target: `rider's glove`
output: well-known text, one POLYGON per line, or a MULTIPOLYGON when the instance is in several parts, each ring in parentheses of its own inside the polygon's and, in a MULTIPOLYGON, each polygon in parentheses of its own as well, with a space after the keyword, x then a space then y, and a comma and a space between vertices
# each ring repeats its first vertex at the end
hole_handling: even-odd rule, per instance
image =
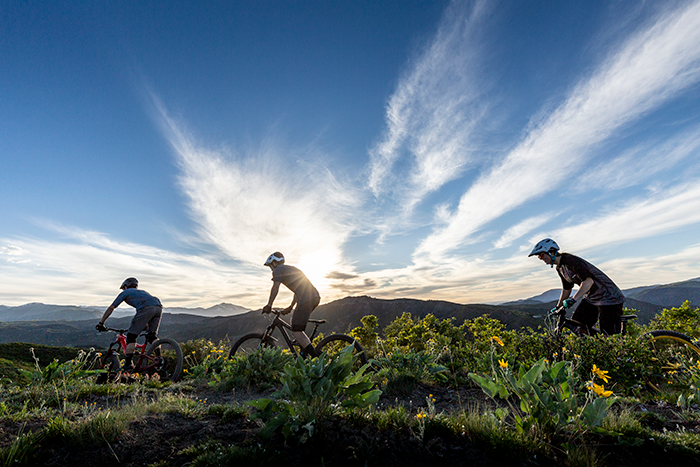
POLYGON ((104 324, 100 323, 98 323, 95 327, 96 330, 100 332, 104 332, 108 330, 107 329, 104 324))
POLYGON ((289 314, 292 310, 292 308, 294 307, 290 306, 281 311, 281 314, 284 315, 289 314))
POLYGON ((262 312, 263 314, 267 313, 271 313, 272 311, 272 306, 270 305, 266 305, 262 308, 262 312))
POLYGON ((567 309, 573 307, 576 302, 577 301, 573 298, 566 298, 562 303, 565 309, 566 307, 567 309))

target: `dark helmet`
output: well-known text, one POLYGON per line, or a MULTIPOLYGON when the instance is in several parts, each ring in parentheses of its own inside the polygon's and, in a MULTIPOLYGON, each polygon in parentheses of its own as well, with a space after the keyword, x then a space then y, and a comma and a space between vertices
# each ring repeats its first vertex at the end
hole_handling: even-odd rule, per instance
POLYGON ((265 266, 269 266, 270 265, 274 262, 276 262, 280 264, 284 264, 285 260, 284 255, 280 252, 273 252, 267 259, 264 264, 265 266))
POLYGON ((138 286, 138 281, 136 278, 130 277, 126 279, 125 279, 121 285, 119 289, 124 290, 128 288, 137 288, 138 286))

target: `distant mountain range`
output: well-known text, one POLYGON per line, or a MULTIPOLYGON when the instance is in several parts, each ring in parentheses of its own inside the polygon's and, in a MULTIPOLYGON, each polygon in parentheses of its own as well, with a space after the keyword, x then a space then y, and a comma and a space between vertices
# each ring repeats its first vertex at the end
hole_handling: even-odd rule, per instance
MULTIPOLYGON (((85 306, 71 306, 49 305, 41 303, 29 303, 24 305, 12 307, 0 305, 0 322, 27 321, 66 321, 99 320, 107 307, 85 306)), ((207 317, 224 316, 230 316, 251 311, 247 308, 229 303, 222 303, 208 308, 193 308, 171 307, 164 308, 164 313, 177 314, 189 314, 207 317)), ((121 307, 116 309, 112 316, 117 317, 134 316, 133 307, 121 307)))
MULTIPOLYGON (((680 282, 669 284, 637 287, 623 290, 626 300, 626 307, 634 308, 628 304, 630 298, 639 302, 645 302, 663 308, 679 307, 684 301, 689 300, 693 303, 700 304, 700 278, 696 278, 680 282)), ((507 306, 517 304, 526 304, 545 303, 558 300, 562 289, 550 289, 542 294, 522 300, 503 303, 500 305, 507 306)))
MULTIPOLYGON (((554 306, 560 291, 554 290, 524 300, 497 305, 475 304, 464 305, 443 301, 404 299, 385 300, 365 296, 349 297, 322 305, 313 313, 312 318, 327 320, 319 330, 327 335, 333 332, 344 332, 361 325, 360 318, 371 313, 378 317, 380 327, 384 327, 403 313, 409 313, 418 318, 431 314, 440 319, 454 318, 455 324, 486 314, 503 322, 509 328, 536 327, 542 324, 543 315, 554 306)), ((113 336, 109 333, 99 334, 93 328, 104 310, 100 307, 57 306, 32 303, 16 307, 0 306, 0 343, 23 342, 61 346, 90 347, 102 348, 108 345, 113 336)), ((268 321, 258 310, 253 311, 232 304, 221 304, 205 309, 169 308, 165 310, 159 334, 182 342, 193 339, 206 338, 215 342, 227 338, 234 340, 244 334, 263 330, 268 321)), ((640 324, 648 323, 659 310, 681 305, 687 299, 696 305, 700 303, 700 278, 676 283, 623 290, 626 296, 625 306, 637 310, 640 324)), ((107 325, 118 328, 127 328, 134 312, 124 312, 111 317, 107 325)), ((309 325, 308 332, 314 329, 309 325)))

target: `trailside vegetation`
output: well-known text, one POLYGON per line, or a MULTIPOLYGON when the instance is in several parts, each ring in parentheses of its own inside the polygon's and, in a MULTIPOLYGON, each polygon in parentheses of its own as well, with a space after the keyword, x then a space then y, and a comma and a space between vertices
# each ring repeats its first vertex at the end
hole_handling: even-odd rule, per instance
POLYGON ((672 362, 658 358, 644 333, 656 329, 668 329, 700 338, 700 310, 687 302, 680 307, 662 311, 648 326, 633 325, 626 336, 600 337, 554 336, 541 329, 508 330, 500 321, 484 316, 458 323, 429 315, 420 319, 405 313, 381 330, 375 316, 365 316, 358 327, 347 332, 361 343, 370 359, 367 365, 359 366, 351 346, 307 361, 277 347, 228 358, 229 343, 200 339, 184 343, 185 367, 182 380, 173 384, 134 374, 115 383, 96 384, 100 370, 93 369, 99 351, 5 344, 0 349, 0 465, 78 465, 107 464, 163 466, 172 465, 318 465, 425 465, 438 462, 454 465, 630 465, 695 463, 700 456, 700 363, 695 352, 678 352, 672 362))

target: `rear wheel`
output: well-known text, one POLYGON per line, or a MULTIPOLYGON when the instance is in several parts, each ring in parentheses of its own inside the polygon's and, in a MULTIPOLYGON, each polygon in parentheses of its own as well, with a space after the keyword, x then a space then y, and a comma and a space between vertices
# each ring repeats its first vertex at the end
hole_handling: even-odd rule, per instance
POLYGON ((150 345, 146 351, 144 358, 140 359, 135 356, 135 360, 139 362, 135 372, 141 371, 152 376, 157 375, 163 381, 168 380, 174 382, 178 380, 182 372, 183 364, 183 358, 182 351, 179 345, 175 340, 167 338, 157 340, 150 345))
POLYGON ((263 342, 263 334, 259 333, 251 333, 243 336, 234 343, 229 353, 229 358, 233 358, 236 355, 244 355, 266 348, 276 348, 274 340, 269 335, 263 342))
POLYGON ((644 337, 648 339, 654 354, 654 368, 648 383, 655 389, 661 391, 675 387, 683 388, 685 376, 689 371, 690 366, 696 366, 700 356, 700 347, 694 343, 691 337, 678 332, 666 330, 657 330, 646 333, 644 337))
POLYGON ((353 354, 357 356, 359 367, 367 363, 367 357, 365 352, 359 342, 351 337, 343 334, 335 334, 326 337, 320 341, 316 348, 316 350, 319 354, 324 352, 330 355, 335 355, 350 344, 354 344, 354 349, 353 354))

